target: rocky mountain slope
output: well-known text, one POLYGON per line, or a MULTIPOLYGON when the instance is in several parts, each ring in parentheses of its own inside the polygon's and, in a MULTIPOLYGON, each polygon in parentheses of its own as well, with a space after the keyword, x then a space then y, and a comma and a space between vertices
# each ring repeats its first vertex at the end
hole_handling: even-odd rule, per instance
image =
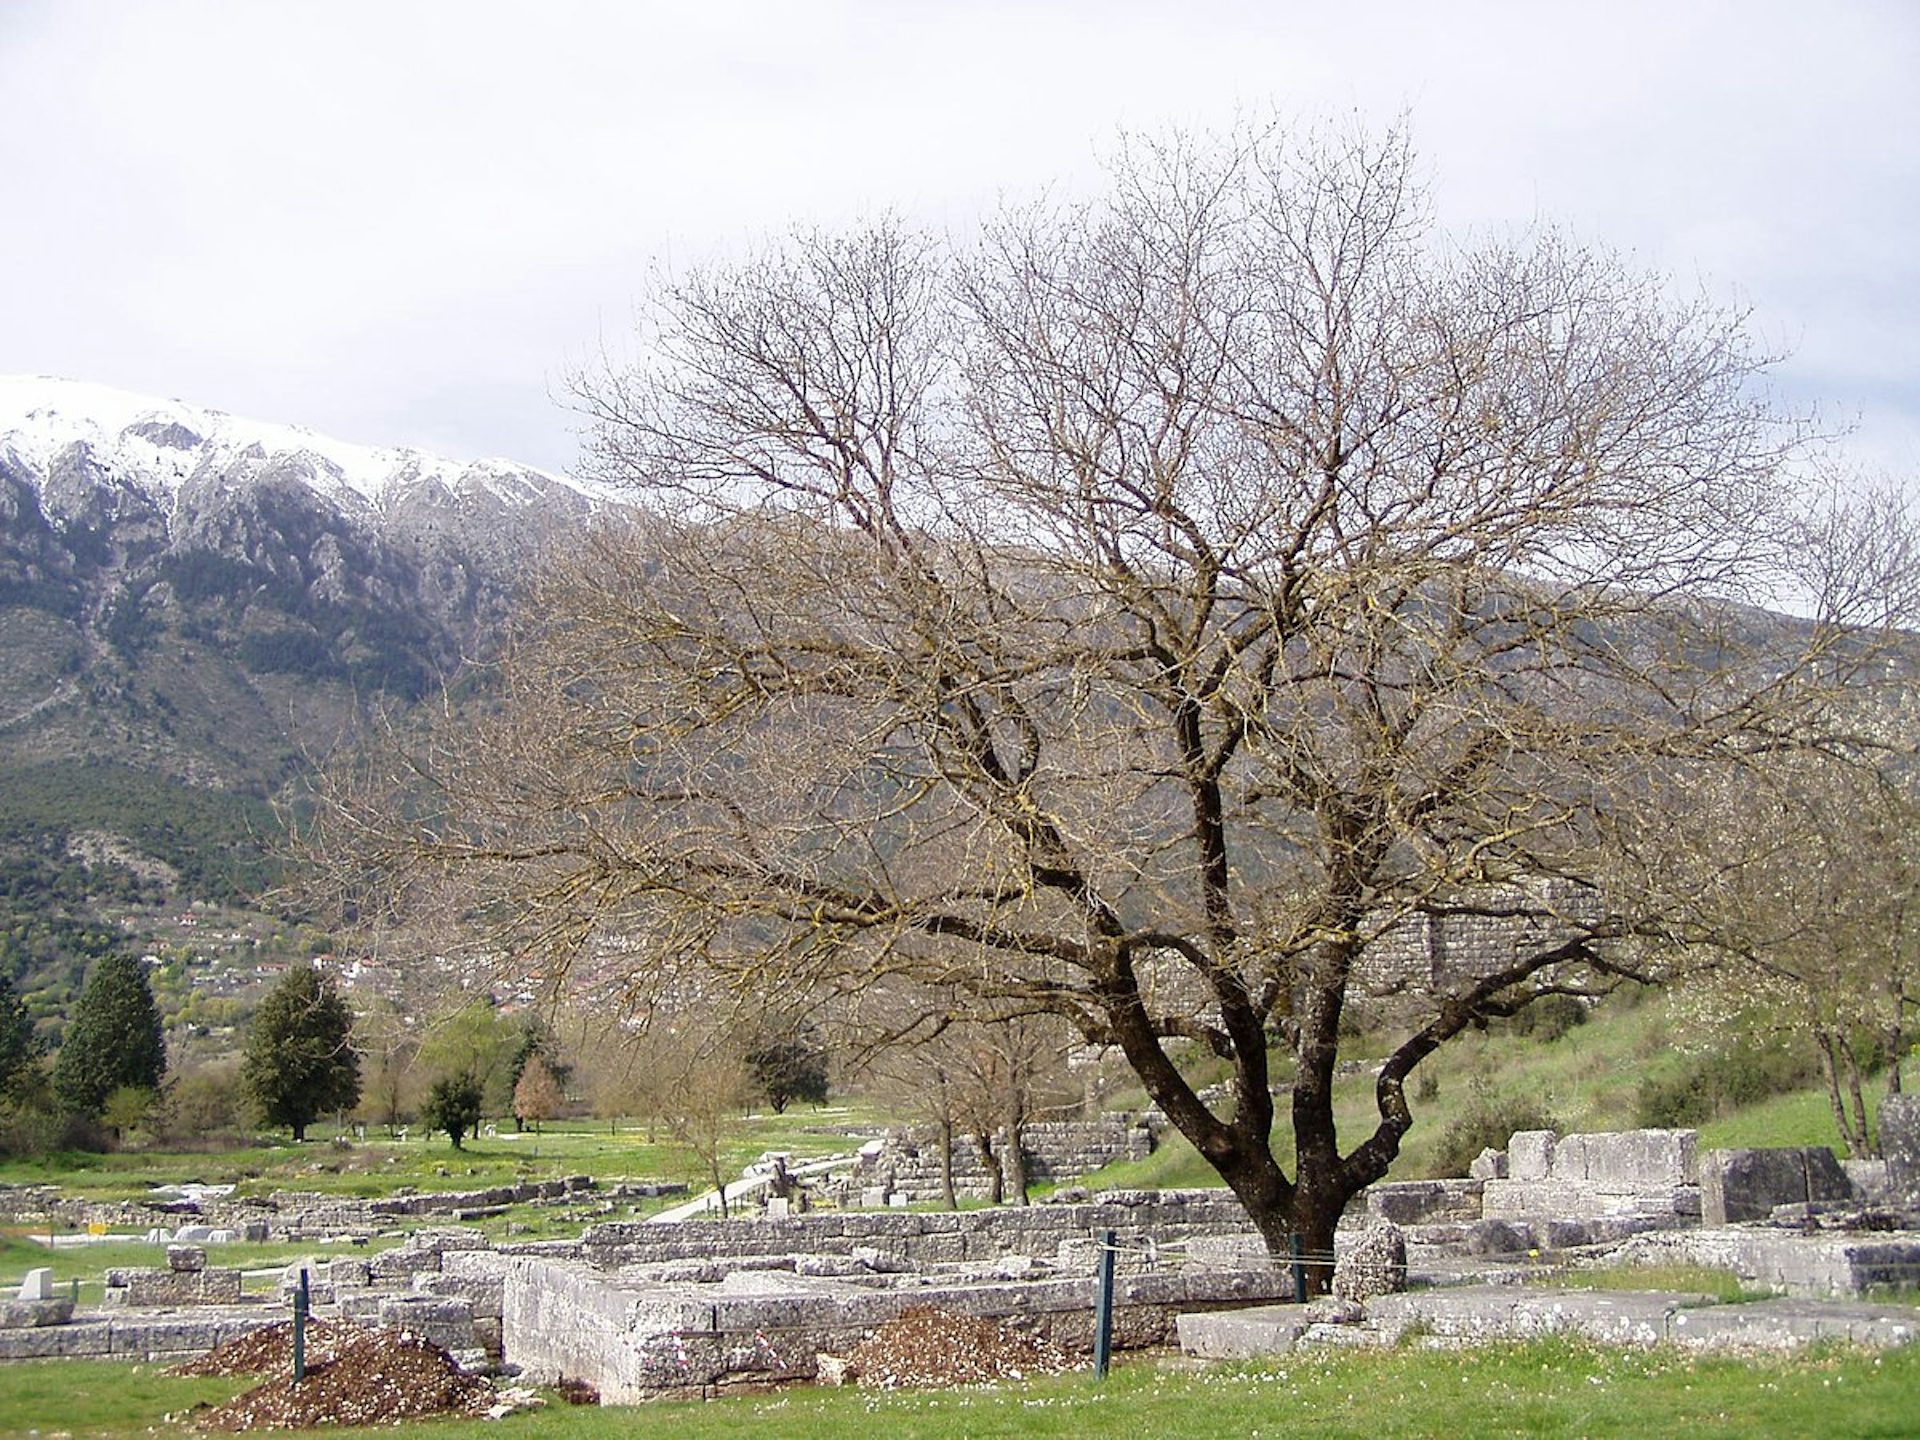
POLYGON ((457 464, 403 449, 377 450, 172 401, 158 401, 74 381, 0 377, 0 766, 69 760, 120 761, 198 786, 263 796, 280 786, 305 754, 327 746, 354 704, 376 692, 414 700, 485 645, 507 610, 516 580, 555 537, 576 531, 602 502, 562 479, 500 461, 457 464))
POLYGON ((553 476, 497 460, 462 465, 411 451, 352 446, 301 430, 69 381, 0 376, 0 968, 46 1025, 65 1011, 92 956, 123 945, 201 963, 218 949, 245 968, 312 940, 257 909, 274 878, 278 820, 268 801, 297 795, 300 777, 351 731, 356 715, 374 702, 403 709, 492 647, 520 582, 546 548, 579 531, 607 501, 553 476), (194 915, 211 904, 224 918, 218 947, 194 915))

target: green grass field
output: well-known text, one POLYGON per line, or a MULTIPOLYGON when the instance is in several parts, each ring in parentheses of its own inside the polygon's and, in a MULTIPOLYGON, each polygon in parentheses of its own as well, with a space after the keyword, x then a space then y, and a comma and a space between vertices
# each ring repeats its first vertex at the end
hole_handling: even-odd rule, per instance
MULTIPOLYGON (((882 1392, 810 1388, 709 1402, 600 1408, 554 1405, 497 1422, 423 1422, 398 1432, 428 1440, 604 1440, 604 1436, 716 1440, 763 1436, 789 1440, 844 1440, 851 1435, 887 1436, 889 1440, 958 1440, 989 1436, 1058 1437, 1131 1436, 1186 1440, 1270 1436, 1384 1439, 1448 1436, 1912 1436, 1920 1413, 1920 1353, 1828 1350, 1792 1358, 1702 1358, 1670 1350, 1608 1350, 1554 1341, 1466 1350, 1407 1348, 1381 1353, 1314 1349, 1269 1364, 1197 1366, 1147 1357, 1126 1359, 1103 1384, 1084 1374, 956 1392, 882 1392)), ((245 1387, 241 1381, 177 1380, 144 1368, 71 1361, 11 1365, 0 1388, 0 1435, 48 1440, 139 1440, 187 1433, 181 1420, 195 1403, 213 1403, 245 1387)), ((392 1436, 390 1429, 325 1431, 328 1436, 392 1436)))

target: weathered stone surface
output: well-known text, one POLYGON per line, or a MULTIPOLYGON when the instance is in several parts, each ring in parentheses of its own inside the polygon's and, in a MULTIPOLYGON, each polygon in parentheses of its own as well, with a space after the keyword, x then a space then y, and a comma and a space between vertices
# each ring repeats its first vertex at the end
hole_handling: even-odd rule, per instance
POLYGON ((1478 1219, 1482 1208, 1482 1182, 1475 1179, 1440 1179, 1418 1181, 1381 1183, 1370 1187, 1366 1193, 1367 1210, 1369 1215, 1403 1226, 1453 1220, 1478 1219))
POLYGON ((424 1294, 405 1294, 381 1298, 377 1312, 380 1325, 409 1331, 422 1336, 450 1350, 470 1349, 475 1346, 472 1306, 464 1299, 424 1294))
POLYGON ((1878 1112, 1878 1136, 1882 1154, 1886 1162, 1888 1182, 1897 1202, 1920 1206, 1920 1095, 1901 1094, 1884 1097, 1878 1112))
POLYGON ((168 1267, 175 1272, 188 1273, 198 1273, 206 1268, 207 1253, 204 1247, 199 1245, 175 1243, 167 1246, 165 1252, 168 1267))
POLYGON ((1549 1178, 1556 1147, 1556 1134, 1552 1131, 1518 1131, 1510 1138, 1508 1152, 1509 1178, 1516 1181, 1542 1181, 1549 1178))
POLYGON ((1400 1227, 1385 1219, 1375 1219, 1369 1223, 1351 1249, 1337 1259, 1332 1280, 1332 1293, 1340 1299, 1364 1303, 1378 1296, 1404 1290, 1406 1283, 1406 1236, 1400 1227))
POLYGON ((1224 1312, 1179 1315, 1176 1327, 1180 1346, 1185 1353, 1209 1359, 1248 1359, 1291 1350, 1308 1328, 1299 1306, 1285 1305, 1224 1312))
POLYGON ((28 1271, 19 1289, 18 1298, 23 1301, 44 1301, 52 1298, 52 1272, 50 1267, 37 1267, 28 1271))
POLYGON ((1709 1150, 1700 1162, 1702 1221, 1709 1227, 1768 1218, 1776 1206, 1851 1199, 1853 1192, 1849 1179, 1829 1148, 1819 1147, 1781 1147, 1775 1148, 1709 1150))
POLYGON ((1523 1253, 1534 1247, 1534 1236, 1528 1224, 1490 1217, 1468 1227, 1466 1247, 1469 1254, 1476 1256, 1490 1256, 1523 1253))
POLYGON ((1469 1165, 1469 1178, 1481 1180, 1509 1178, 1508 1152, 1487 1147, 1469 1165))
POLYGON ((117 1292, 118 1304, 138 1308, 233 1304, 241 1299, 242 1275, 237 1268, 209 1268, 197 1271, 155 1270, 127 1270, 122 1275, 124 1283, 109 1290, 110 1297, 117 1292))
POLYGON ((28 1328, 65 1324, 71 1319, 75 1306, 71 1297, 31 1300, 0 1300, 0 1329, 28 1328))

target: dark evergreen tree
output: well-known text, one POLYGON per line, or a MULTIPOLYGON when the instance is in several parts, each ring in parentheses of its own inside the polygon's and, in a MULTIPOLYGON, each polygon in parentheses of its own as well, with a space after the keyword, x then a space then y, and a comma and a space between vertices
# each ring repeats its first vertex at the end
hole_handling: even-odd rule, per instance
POLYGON ((361 1088, 359 1057, 352 1043, 352 1013, 331 983, 309 964, 292 968, 259 1007, 250 1030, 240 1074, 242 1086, 268 1124, 290 1126, 296 1143, 304 1139, 306 1127, 318 1116, 356 1104, 361 1088))
POLYGON ((776 1114, 781 1113, 796 1099, 819 1105, 827 1098, 829 1087, 828 1055, 811 1028, 803 1026, 782 1034, 764 1036, 748 1049, 744 1058, 754 1082, 776 1114))
POLYGON ((24 1076, 29 1073, 40 1049, 30 1017, 12 982, 4 971, 0 971, 0 1100, 15 1093, 24 1076))
POLYGON ((97 960, 76 1005, 54 1065, 54 1091, 67 1112, 98 1118, 108 1096, 119 1087, 158 1088, 167 1068, 162 1024, 142 964, 128 955, 115 953, 97 960))
POLYGON ((477 1128, 481 1115, 483 1091, 480 1082, 471 1075, 458 1074, 442 1077, 434 1082, 423 1112, 423 1117, 430 1127, 447 1131, 454 1149, 461 1149, 463 1138, 477 1128))

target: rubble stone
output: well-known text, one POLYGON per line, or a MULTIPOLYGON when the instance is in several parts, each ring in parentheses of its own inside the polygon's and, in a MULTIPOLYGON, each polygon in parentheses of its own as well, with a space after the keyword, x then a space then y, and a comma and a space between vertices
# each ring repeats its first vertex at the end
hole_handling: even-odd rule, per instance
POLYGON ((1333 1294, 1343 1300, 1364 1303, 1379 1296, 1403 1290, 1406 1285, 1406 1247, 1404 1230, 1390 1221, 1375 1219, 1370 1221, 1355 1244, 1336 1261, 1332 1283, 1333 1294))

